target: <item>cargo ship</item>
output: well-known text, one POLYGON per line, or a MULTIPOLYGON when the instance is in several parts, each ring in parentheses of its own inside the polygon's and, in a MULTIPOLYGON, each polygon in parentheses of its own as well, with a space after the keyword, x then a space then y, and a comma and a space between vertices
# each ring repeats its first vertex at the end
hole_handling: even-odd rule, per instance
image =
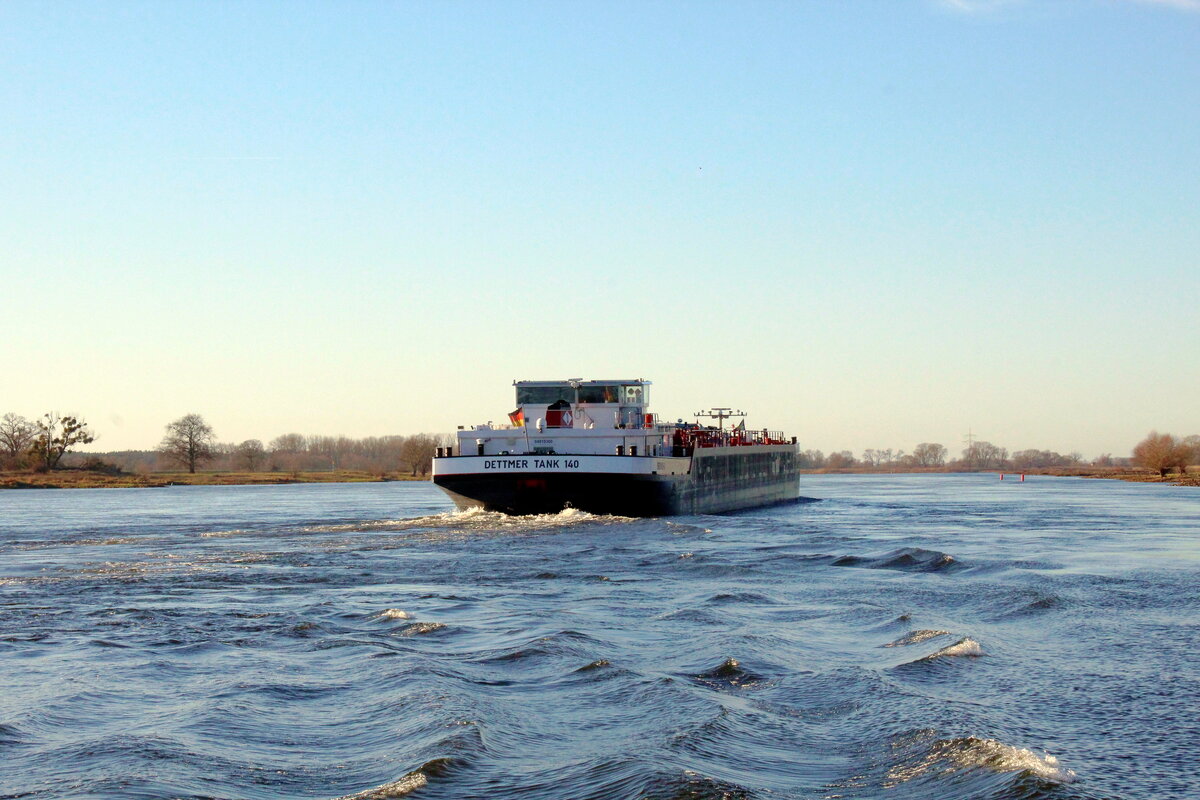
POLYGON ((554 513, 570 507, 594 513, 628 516, 662 516, 718 513, 800 500, 796 437, 786 439, 781 431, 747 429, 744 412, 722 407, 695 413, 696 422, 664 422, 649 410, 650 380, 568 380, 558 381, 515 381, 516 406, 507 423, 460 426, 455 445, 439 448, 433 461, 432 480, 462 509, 477 507, 516 515, 554 513))

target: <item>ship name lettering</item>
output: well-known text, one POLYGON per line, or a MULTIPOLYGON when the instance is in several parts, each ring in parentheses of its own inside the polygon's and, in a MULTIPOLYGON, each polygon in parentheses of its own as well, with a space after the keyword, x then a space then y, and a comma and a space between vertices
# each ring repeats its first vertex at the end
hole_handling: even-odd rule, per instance
POLYGON ((528 468, 528 459, 492 459, 483 461, 483 469, 524 469, 528 468))

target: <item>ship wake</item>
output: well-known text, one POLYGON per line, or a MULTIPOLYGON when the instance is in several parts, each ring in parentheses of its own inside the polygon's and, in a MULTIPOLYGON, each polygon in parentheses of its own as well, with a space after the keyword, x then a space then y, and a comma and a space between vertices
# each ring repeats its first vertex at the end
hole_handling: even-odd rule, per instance
POLYGON ((335 525, 309 526, 304 532, 313 533, 387 532, 440 530, 470 532, 520 532, 563 529, 586 525, 609 525, 636 522, 636 518, 599 514, 568 508, 556 513, 518 516, 477 508, 473 508, 404 519, 368 521, 335 525))

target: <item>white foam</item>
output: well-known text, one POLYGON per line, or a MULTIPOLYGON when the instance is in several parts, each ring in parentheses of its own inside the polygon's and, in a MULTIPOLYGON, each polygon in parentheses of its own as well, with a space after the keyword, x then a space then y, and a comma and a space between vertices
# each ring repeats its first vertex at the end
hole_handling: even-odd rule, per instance
POLYGON ((930 659, 946 657, 977 657, 985 655, 981 645, 976 641, 968 637, 964 637, 955 643, 941 649, 925 658, 930 659))
POLYGON ((368 521, 347 524, 312 526, 302 529, 308 533, 331 533, 361 531, 404 531, 418 529, 446 529, 468 531, 532 531, 591 523, 602 523, 606 524, 633 521, 633 518, 595 514, 571 508, 552 514, 517 516, 486 510, 480 507, 465 509, 407 519, 368 521))
POLYGON ((150 540, 148 539, 140 539, 136 537, 115 537, 103 539, 82 539, 64 543, 73 546, 101 546, 112 545, 135 544, 142 543, 150 540))
POLYGON ((951 632, 942 630, 923 629, 911 632, 883 646, 889 648, 893 647, 906 646, 919 643, 930 639, 949 634, 951 632))
POLYGON ((410 615, 405 611, 401 609, 387 609, 376 616, 379 619, 409 619, 410 615))
POLYGON ((427 785, 428 780, 422 771, 414 771, 395 781, 351 795, 344 795, 335 800, 385 800, 402 797, 414 791, 427 785))
POLYGON ((299 530, 303 533, 334 533, 379 530, 401 530, 407 528, 409 524, 418 520, 431 519, 428 517, 412 519, 382 520, 363 521, 352 523, 307 526, 299 530))
POLYGON ((1056 783, 1071 783, 1076 777, 1074 772, 1061 766, 1057 758, 1047 753, 1040 755, 1028 749, 1014 747, 992 739, 967 737, 956 739, 935 741, 924 756, 915 761, 896 766, 888 771, 886 785, 891 786, 930 774, 945 774, 967 769, 986 769, 996 772, 1026 772, 1046 781, 1056 783))

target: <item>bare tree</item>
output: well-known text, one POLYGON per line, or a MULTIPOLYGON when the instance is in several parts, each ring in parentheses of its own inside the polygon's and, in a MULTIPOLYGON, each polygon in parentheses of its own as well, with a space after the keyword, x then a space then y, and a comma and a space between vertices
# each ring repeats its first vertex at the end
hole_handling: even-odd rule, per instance
POLYGON ((999 447, 987 441, 973 441, 968 447, 963 450, 962 459, 963 466, 969 469, 989 469, 1002 466, 1007 459, 1008 453, 1006 448, 999 447))
POLYGON ((912 456, 917 466, 926 467, 939 467, 944 465, 947 454, 947 449, 941 444, 927 442, 918 444, 914 449, 912 456))
POLYGON ((800 453, 798 457, 798 467, 803 468, 819 469, 825 465, 825 456, 821 450, 810 449, 800 453))
POLYGON ((240 466, 244 467, 247 471, 254 472, 261 466, 266 456, 266 452, 262 442, 256 439, 245 440, 234 448, 233 454, 240 466))
POLYGON ((77 444, 88 444, 94 441, 95 437, 84 421, 74 416, 60 416, 55 411, 44 415, 36 424, 36 429, 31 449, 41 468, 48 470, 55 469, 64 454, 77 444))
POLYGON ((12 413, 6 413, 0 423, 0 455, 7 464, 16 464, 19 458, 26 453, 37 434, 37 427, 22 416, 12 413))
POLYGON ((401 469, 404 462, 404 445, 407 437, 399 435, 390 435, 380 438, 377 453, 374 457, 375 463, 380 471, 397 470, 401 469))
POLYGON ((1182 443, 1188 450, 1188 456, 1184 465, 1180 472, 1186 472, 1187 468, 1186 464, 1195 464, 1200 463, 1200 435, 1191 435, 1184 438, 1182 443))
POLYGON ((843 469, 853 467, 856 463, 855 459, 850 451, 841 451, 829 454, 825 461, 825 466, 830 469, 843 469))
POLYGON ((411 476, 426 475, 431 470, 432 459, 437 446, 437 438, 429 434, 422 433, 407 437, 404 441, 401 450, 401 461, 411 472, 411 476))
POLYGON ((195 473, 197 464, 209 460, 213 457, 213 447, 215 436, 212 428, 197 414, 188 414, 166 426, 166 435, 158 448, 164 455, 186 467, 190 473, 195 473))
POLYGON ((1191 447, 1183 441, 1178 440, 1170 434, 1159 434, 1154 430, 1133 449, 1133 462, 1140 466, 1157 471, 1162 478, 1173 468, 1178 468, 1181 474, 1185 472, 1192 453, 1191 447))
POLYGON ((271 441, 269 448, 272 453, 300 453, 305 452, 307 445, 306 437, 298 433, 288 433, 277 437, 271 441))
POLYGON ((1010 461, 1013 468, 1019 470, 1024 470, 1040 468, 1074 466, 1080 464, 1083 459, 1081 453, 1075 452, 1064 455, 1054 451, 1029 449, 1012 453, 1010 461))

